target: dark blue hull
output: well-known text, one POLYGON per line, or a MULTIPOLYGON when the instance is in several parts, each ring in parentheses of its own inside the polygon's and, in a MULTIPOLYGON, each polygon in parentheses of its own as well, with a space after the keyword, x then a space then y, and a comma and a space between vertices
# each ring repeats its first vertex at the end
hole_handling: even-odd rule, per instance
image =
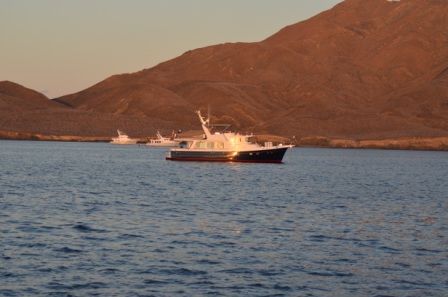
POLYGON ((238 152, 218 151, 205 151, 183 150, 173 150, 166 156, 166 160, 181 161, 198 161, 221 162, 240 162, 263 163, 281 163, 285 153, 289 146, 279 147, 270 149, 251 151, 238 152))

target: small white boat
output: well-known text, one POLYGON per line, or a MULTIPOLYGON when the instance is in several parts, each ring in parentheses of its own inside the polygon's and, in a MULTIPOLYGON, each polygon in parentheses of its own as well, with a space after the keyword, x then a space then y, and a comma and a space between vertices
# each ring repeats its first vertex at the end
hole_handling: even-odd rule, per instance
POLYGON ((281 163, 287 149, 293 147, 290 145, 280 145, 274 146, 271 142, 267 142, 264 146, 252 142, 253 135, 243 135, 238 133, 225 131, 212 133, 209 126, 209 119, 205 120, 201 115, 200 111, 197 111, 204 133, 202 138, 183 140, 180 145, 180 148, 174 148, 166 153, 166 160, 181 161, 203 161, 226 162, 243 162, 266 163, 281 163))
POLYGON ((163 137, 158 130, 156 134, 156 139, 150 139, 150 143, 149 141, 146 145, 148 146, 167 147, 172 147, 179 146, 180 141, 176 140, 176 135, 173 130, 171 137, 163 137))
POLYGON ((137 143, 138 139, 129 138, 129 136, 119 130, 117 130, 118 134, 118 137, 112 138, 113 139, 109 142, 112 144, 125 145, 133 145, 137 143))

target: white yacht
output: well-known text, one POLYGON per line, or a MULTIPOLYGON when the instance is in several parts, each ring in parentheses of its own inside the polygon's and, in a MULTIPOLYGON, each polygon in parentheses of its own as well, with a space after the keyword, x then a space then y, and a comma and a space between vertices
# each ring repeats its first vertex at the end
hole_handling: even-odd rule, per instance
POLYGON ((253 135, 245 135, 237 133, 224 131, 220 132, 211 133, 209 126, 209 119, 205 120, 201 115, 200 111, 197 111, 204 133, 203 138, 183 140, 180 145, 180 148, 174 148, 166 153, 166 160, 181 161, 206 161, 229 162, 246 162, 269 163, 281 163, 284 155, 289 147, 293 147, 290 145, 281 145, 274 146, 270 141, 263 146, 252 142, 253 135))
POLYGON ((176 135, 173 130, 171 137, 163 137, 158 130, 156 134, 156 139, 150 139, 150 143, 149 141, 146 145, 148 146, 167 147, 172 147, 179 146, 180 141, 176 140, 176 135))
POLYGON ((118 137, 112 138, 113 139, 109 142, 112 144, 125 145, 132 145, 137 143, 138 139, 135 139, 129 138, 129 136, 119 130, 117 130, 118 134, 118 137))

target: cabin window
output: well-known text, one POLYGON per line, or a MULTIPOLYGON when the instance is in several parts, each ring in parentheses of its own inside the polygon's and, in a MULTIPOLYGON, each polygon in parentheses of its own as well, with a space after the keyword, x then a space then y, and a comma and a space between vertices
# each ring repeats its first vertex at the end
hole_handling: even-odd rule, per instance
POLYGON ((198 141, 195 146, 196 148, 207 149, 223 149, 224 147, 224 142, 216 142, 202 141, 198 141))
POLYGON ((197 141, 196 148, 205 148, 207 147, 207 143, 203 141, 199 141, 198 143, 197 141))

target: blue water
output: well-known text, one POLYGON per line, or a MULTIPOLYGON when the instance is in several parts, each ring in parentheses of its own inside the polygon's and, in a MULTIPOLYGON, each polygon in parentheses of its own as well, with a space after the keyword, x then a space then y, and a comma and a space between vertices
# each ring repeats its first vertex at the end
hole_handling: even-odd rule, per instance
POLYGON ((104 143, 77 143, 0 141, 0 296, 448 296, 448 152, 323 149, 293 148, 286 153, 283 164, 251 164, 176 162, 164 160, 165 148, 150 148, 143 146, 115 146, 104 143))

